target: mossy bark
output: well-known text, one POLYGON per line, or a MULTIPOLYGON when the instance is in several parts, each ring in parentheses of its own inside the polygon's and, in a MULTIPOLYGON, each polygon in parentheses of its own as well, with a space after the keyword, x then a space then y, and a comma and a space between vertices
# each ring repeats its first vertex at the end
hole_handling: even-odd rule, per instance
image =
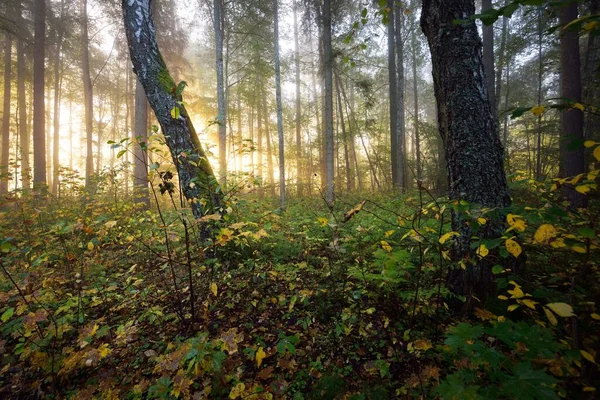
MULTIPOLYGON (((421 21, 421 26, 428 40, 432 56, 434 87, 438 108, 438 126, 444 145, 448 174, 450 200, 462 200, 487 208, 505 208, 511 204, 503 162, 503 151, 488 95, 482 59, 482 45, 474 22, 455 23, 456 20, 468 20, 474 13, 474 0, 424 0, 421 21)), ((454 291, 463 294, 485 295, 491 288, 492 275, 485 260, 469 265, 466 271, 459 270, 450 274, 450 285, 454 291)), ((455 243, 455 258, 471 257, 477 259, 470 247, 473 232, 462 214, 453 213, 452 229, 462 234, 455 243)), ((499 211, 477 234, 482 238, 500 237, 504 230, 504 215, 499 211)))
POLYGON ((161 127, 178 172, 181 190, 190 204, 193 213, 196 218, 219 210, 222 206, 222 194, 210 164, 202 147, 190 118, 177 93, 176 86, 159 51, 149 0, 122 0, 125 29, 134 70, 145 91, 149 102, 161 127), (180 110, 172 114, 175 109, 180 110))

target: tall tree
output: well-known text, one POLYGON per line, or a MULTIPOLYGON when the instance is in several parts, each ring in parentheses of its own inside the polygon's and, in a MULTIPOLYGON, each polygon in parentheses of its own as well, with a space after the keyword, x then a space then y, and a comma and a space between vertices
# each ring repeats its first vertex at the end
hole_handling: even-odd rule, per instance
MULTIPOLYGON (((462 200, 488 208, 501 208, 509 206, 511 202, 503 166, 503 156, 502 147, 487 92, 485 77, 483 73, 482 46, 474 21, 455 25, 454 20, 463 20, 474 14, 474 0, 424 0, 421 18, 421 27, 427 38, 431 53, 433 70, 434 88, 438 112, 438 129, 444 143, 448 170, 449 196, 451 200, 462 200)), ((459 293, 484 295, 490 291, 491 278, 490 265, 481 263, 469 265, 465 273, 461 270, 449 277, 454 291, 459 293)), ((452 229, 460 234, 455 243, 455 257, 461 258, 470 254, 471 228, 459 213, 453 213, 452 229)), ((499 237, 504 230, 503 217, 490 218, 479 234, 481 238, 499 237)))
POLYGON ((86 166, 85 171, 86 187, 91 189, 91 178, 94 173, 93 152, 93 87, 90 72, 89 49, 88 22, 87 6, 88 0, 81 0, 80 6, 81 30, 81 52, 84 105, 84 110, 86 138, 86 166))
MULTIPOLYGON (((484 24, 482 29, 483 49, 483 63, 488 95, 494 117, 496 116, 495 75, 494 43, 494 24, 484 24)), ((484 13, 492 8, 492 0, 482 0, 482 13, 484 13)))
POLYGON ((416 28, 414 24, 416 17, 413 20, 411 36, 412 58, 413 95, 414 113, 414 126, 413 124, 415 146, 416 160, 416 177, 419 185, 422 180, 421 146, 419 127, 419 103, 418 86, 417 63, 417 59, 418 45, 416 35, 416 28))
MULTIPOLYGON (((404 65, 404 39, 402 35, 404 19, 404 15, 401 2, 395 1, 394 24, 395 46, 397 81, 396 93, 397 101, 397 110, 395 140, 397 144, 396 159, 396 166, 394 167, 397 171, 397 181, 396 186, 402 189, 406 187, 407 178, 406 163, 406 151, 405 144, 406 140, 405 129, 405 101, 404 92, 405 88, 404 65)), ((417 169, 419 170, 418 179, 420 179, 420 167, 418 163, 417 169)), ((417 160, 420 156, 417 152, 417 160)))
POLYGON ((3 110, 1 142, 0 173, 0 194, 4 194, 8 192, 9 155, 10 143, 10 120, 11 98, 12 42, 12 38, 10 34, 6 34, 5 41, 4 64, 4 78, 3 101, 3 110))
POLYGON ((214 0, 213 5, 213 24, 215 33, 216 51, 217 94, 218 110, 217 123, 218 121, 219 143, 219 178, 222 186, 226 186, 227 174, 227 159, 226 146, 227 136, 226 126, 227 122, 225 96, 224 71, 223 53, 224 41, 224 13, 223 0, 214 0))
POLYGON ((280 197, 280 209, 285 211, 286 205, 285 169, 284 139, 282 102, 281 87, 280 57, 279 40, 279 27, 278 4, 278 0, 273 0, 274 10, 274 50, 275 72, 276 99, 277 123, 279 146, 279 175, 280 197))
POLYGON ((389 110, 391 157, 392 185, 397 188, 401 187, 401 180, 398 168, 399 164, 398 159, 398 103, 399 98, 398 93, 398 82, 396 54, 395 20, 394 16, 395 12, 394 0, 387 0, 387 7, 388 12, 387 19, 388 70, 389 98, 389 110))
POLYGON ((322 14, 323 69, 324 97, 324 116, 323 114, 325 132, 324 133, 325 144, 324 149, 326 183, 325 190, 325 200, 331 208, 335 202, 334 193, 334 148, 333 125, 333 67, 332 34, 331 0, 324 0, 322 14))
POLYGON ((150 0, 122 0, 123 17, 130 55, 136 75, 143 86, 150 104, 162 129, 166 141, 177 169, 180 187, 184 195, 190 204, 193 214, 197 218, 220 209, 222 202, 222 195, 212 169, 200 142, 185 106, 181 104, 182 98, 179 93, 182 85, 176 85, 172 78, 162 57, 156 39, 156 34, 150 8, 150 0))
POLYGON ((301 173, 304 166, 302 160, 301 120, 302 119, 301 98, 300 60, 298 16, 298 11, 299 5, 297 0, 293 0, 294 35, 294 53, 295 75, 296 94, 295 97, 295 118, 296 140, 296 150, 297 188, 298 195, 302 195, 302 182, 301 173))
MULTIPOLYGON (((582 98, 580 50, 578 32, 567 25, 577 19, 578 15, 577 3, 571 2, 559 8, 559 24, 562 26, 560 40, 561 97, 580 104, 582 98)), ((580 143, 583 139, 583 112, 575 107, 562 110, 561 116, 560 165, 560 177, 566 177, 575 176, 584 172, 584 149, 580 143)), ((587 206, 587 197, 574 189, 571 185, 564 185, 563 193, 573 209, 587 206)))
MULTIPOLYGON (((17 103, 19 116, 18 117, 18 130, 20 145, 21 171, 22 189, 25 194, 30 188, 31 171, 30 164, 30 136, 27 113, 26 90, 25 80, 27 73, 27 69, 25 57, 25 45, 23 37, 19 37, 17 43, 17 103)), ((21 0, 17 4, 18 9, 17 16, 22 25, 24 25, 23 12, 23 6, 21 0)))
POLYGON ((38 0, 35 2, 34 17, 35 34, 34 43, 34 52, 33 83, 34 96, 33 103, 34 107, 33 126, 34 148, 34 189, 41 191, 46 191, 46 147, 45 124, 45 50, 46 0, 38 0))
POLYGON ((52 157, 53 175, 51 192, 56 195, 58 193, 60 169, 59 151, 60 143, 60 116, 61 90, 62 78, 60 74, 62 63, 61 64, 62 59, 61 54, 65 27, 64 27, 66 3, 65 0, 60 0, 60 12, 56 14, 60 15, 60 21, 57 26, 56 43, 54 58, 54 102, 53 125, 53 152, 52 157))

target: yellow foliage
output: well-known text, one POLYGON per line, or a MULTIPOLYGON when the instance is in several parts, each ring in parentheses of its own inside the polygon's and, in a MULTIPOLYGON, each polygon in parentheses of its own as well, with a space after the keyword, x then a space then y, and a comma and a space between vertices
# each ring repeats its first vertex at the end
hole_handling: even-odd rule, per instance
POLYGON ((482 258, 486 257, 489 253, 489 251, 485 244, 481 244, 478 248, 476 252, 476 254, 482 258))
POLYGON ((562 317, 570 317, 575 316, 575 315, 571 306, 565 303, 550 303, 545 306, 547 307, 553 311, 553 312, 562 317))
POLYGON ((508 223, 511 228, 519 232, 523 232, 524 231, 526 227, 526 223, 525 222, 520 216, 509 213, 506 218, 508 223))
POLYGON ((540 116, 544 113, 545 109, 545 107, 541 105, 539 105, 531 108, 531 110, 532 114, 536 116, 540 116))
POLYGON ((539 244, 549 244, 549 242, 557 236, 557 231, 555 227, 550 224, 542 224, 538 229, 534 235, 534 243, 539 244))
POLYGON ((440 244, 444 244, 446 241, 455 236, 459 236, 459 233, 454 231, 450 232, 449 232, 443 235, 439 238, 439 242, 440 244))
POLYGON ((264 351, 263 347, 259 347, 259 348, 256 353, 255 358, 257 365, 257 367, 261 368, 260 367, 263 361, 266 356, 266 354, 264 351))
POLYGON ((516 258, 520 255, 522 251, 521 247, 517 242, 512 239, 507 239, 505 243, 506 249, 508 252, 516 258))

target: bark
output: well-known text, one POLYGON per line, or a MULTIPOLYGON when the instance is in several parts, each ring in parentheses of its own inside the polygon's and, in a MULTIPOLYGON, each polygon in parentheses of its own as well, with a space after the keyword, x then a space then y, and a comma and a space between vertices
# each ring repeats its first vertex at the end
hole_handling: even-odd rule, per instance
MULTIPOLYGON (((262 87, 260 80, 256 80, 261 87, 258 89, 261 91, 261 102, 257 109, 257 140, 256 144, 257 148, 257 172, 259 179, 260 183, 259 192, 259 196, 262 198, 264 194, 264 190, 263 186, 266 181, 264 177, 264 169, 263 162, 264 164, 263 149, 263 109, 266 113, 266 107, 265 102, 262 101, 264 97, 264 87, 262 87)), ((268 123, 267 119, 264 120, 268 123)))
MULTIPOLYGON (((498 67, 496 70, 495 84, 496 114, 498 117, 500 114, 501 97, 502 79, 502 75, 505 65, 508 69, 507 56, 507 51, 506 46, 508 38, 509 26, 509 18, 503 16, 502 23, 502 28, 500 49, 500 53, 498 59, 498 67)), ((508 5, 509 0, 505 0, 504 6, 508 5)), ((505 104, 505 108, 508 106, 505 104)))
POLYGON ((21 174, 22 184, 22 189, 24 193, 28 192, 30 188, 31 171, 30 166, 30 140, 28 124, 26 96, 25 77, 27 72, 26 67, 24 45, 23 39, 18 39, 17 44, 17 86, 18 118, 19 122, 18 127, 18 131, 20 142, 21 174))
POLYGON ((54 61, 54 103, 53 132, 53 167, 52 194, 58 195, 60 170, 59 150, 60 144, 60 111, 62 78, 60 74, 61 64, 61 53, 64 34, 63 24, 65 15, 65 0, 61 0, 60 5, 60 23, 58 27, 57 36, 56 49, 54 61))
MULTIPOLYGON (((584 85, 582 95, 584 104, 592 105, 596 105, 600 104, 600 41, 597 34, 587 34, 586 47, 582 72, 584 85)), ((600 140, 600 116, 596 113, 587 112, 584 116, 584 138, 597 141, 600 140)), ((589 15, 596 15, 599 11, 600 5, 597 0, 588 0, 589 8, 589 15)))
POLYGON ((280 197, 280 210, 286 210, 285 165, 284 140, 282 103, 280 62, 279 39, 279 28, 278 5, 278 0, 274 0, 274 46, 275 68, 276 103, 277 115, 277 125, 279 145, 279 175, 280 197))
MULTIPOLYGON (((474 0, 424 0, 421 18, 421 27, 427 38, 431 52, 435 94, 437 103, 439 132, 444 144, 448 171, 449 193, 450 200, 464 200, 474 205, 489 208, 505 208, 511 203, 503 166, 503 152, 487 91, 482 58, 482 46, 475 23, 454 24, 453 20, 466 19, 474 13, 474 0)), ((475 265, 469 265, 464 273, 460 270, 452 271, 449 277, 449 284, 454 292, 465 294, 476 294, 483 297, 490 292, 493 279, 489 264, 481 262, 475 265)), ((454 256, 457 260, 467 256, 477 259, 470 249, 472 231, 460 213, 453 213, 452 229, 461 234, 455 241, 454 256)), ((482 238, 500 237, 504 230, 504 217, 499 213, 495 217, 491 215, 487 225, 477 234, 482 238)))
POLYGON ((342 133, 342 137, 344 149, 344 156, 346 172, 346 191, 351 192, 354 188, 355 184, 353 170, 350 163, 350 153, 348 143, 348 135, 346 130, 346 126, 345 122, 344 117, 343 105, 341 97, 341 85, 339 75, 336 70, 335 76, 336 82, 336 87, 338 110, 340 125, 342 133))
MULTIPOLYGON (((490 103, 494 117, 496 117, 496 113, 495 76, 494 41, 494 28, 493 24, 487 25, 484 24, 482 29, 483 49, 483 59, 484 71, 486 79, 487 90, 490 103)), ((492 8, 492 0, 482 0, 482 14, 492 8)))
POLYGON ((324 100, 324 107, 325 147, 325 172, 326 176, 325 197, 328 206, 332 207, 334 203, 334 164, 333 111, 333 65, 332 42, 331 0, 324 0, 323 7, 323 25, 322 29, 323 41, 323 60, 324 100))
POLYGON ((84 103, 84 112, 86 136, 86 166, 85 171, 86 187, 91 190, 92 186, 91 178, 94 173, 93 154, 93 89, 90 74, 89 51, 88 23, 87 10, 87 0, 82 0, 81 5, 81 15, 82 37, 81 41, 82 61, 82 72, 84 103))
POLYGON ((301 120, 302 116, 301 111, 301 91, 300 68, 300 54, 299 43, 298 20, 297 12, 298 10, 298 2, 294 0, 293 10, 294 26, 294 41, 295 47, 294 52, 295 74, 295 83, 296 87, 295 106, 296 106, 295 113, 296 145, 297 190, 298 196, 302 196, 302 185, 301 172, 304 166, 302 162, 302 151, 301 128, 301 120))
POLYGON ((222 194, 215 176, 184 105, 180 104, 181 96, 176 96, 176 87, 158 48, 155 29, 150 9, 150 0, 122 0, 123 15, 130 55, 135 72, 144 88, 148 100, 160 125, 178 172, 180 188, 190 204, 194 217, 199 218, 206 214, 221 210, 222 194), (177 107, 179 114, 176 119, 171 114, 177 107))
MULTIPOLYGON (((583 141, 583 112, 575 107, 561 111, 561 138, 559 147, 560 155, 560 177, 572 177, 584 172, 584 148, 580 143, 574 147, 572 143, 583 141)), ((561 28, 560 40, 561 97, 580 104, 582 98, 580 50, 578 32, 572 29, 562 29, 561 28)), ((578 192, 570 185, 563 185, 563 194, 569 202, 571 208, 575 209, 587 206, 587 196, 578 192)), ((559 8, 559 24, 563 27, 578 18, 577 3, 570 3, 559 8)))
POLYGON ((148 155, 147 151, 148 133, 148 111, 146 95, 143 87, 138 78, 135 85, 134 114, 134 149, 133 153, 134 159, 134 179, 133 192, 135 201, 142 204, 144 208, 148 208, 150 204, 148 185, 148 155))
MULTIPOLYGON (((396 157, 396 166, 398 182, 396 186, 405 190, 408 175, 406 170, 405 131, 405 99, 404 92, 405 88, 404 67, 404 44, 402 36, 403 19, 404 18, 400 2, 395 2, 395 12, 394 16, 395 22, 395 47, 397 78, 397 87, 396 91, 397 95, 396 137, 397 148, 396 157)), ((413 27, 413 37, 414 35, 414 25, 413 27)))
MULTIPOLYGON (((541 105, 542 101, 543 66, 542 41, 543 37, 542 20, 542 8, 540 5, 538 8, 538 82, 537 97, 538 105, 541 105)), ((542 114, 540 114, 537 119, 537 134, 536 157, 535 180, 542 180, 541 148, 542 146, 542 114)))
POLYGON ((34 95, 33 103, 34 108, 33 125, 34 149, 34 189, 38 190, 43 193, 46 189, 46 146, 45 123, 45 99, 44 95, 45 89, 45 32, 46 0, 39 0, 35 2, 34 22, 35 28, 34 51, 33 85, 34 95))
POLYGON ((419 102, 417 80, 417 50, 416 27, 413 26, 411 39, 412 49, 412 63, 413 85, 414 120, 414 138, 415 142, 416 164, 417 183, 420 185, 422 181, 421 153, 420 148, 419 116, 419 102))
POLYGON ((397 188, 401 188, 401 178, 399 174, 398 149, 398 87, 398 79, 395 53, 396 55, 396 47, 394 9, 394 0, 388 0, 387 4, 388 10, 387 38, 388 50, 388 68, 389 90, 389 114, 391 161, 392 185, 397 188))
POLYGON ((227 119, 226 115, 225 96, 224 74, 223 51, 224 36, 223 13, 223 5, 222 0, 214 0, 213 6, 214 10, 214 18, 213 23, 215 32, 216 50, 217 93, 218 113, 217 117, 219 137, 219 179, 222 187, 225 187, 227 178, 227 168, 226 141, 227 137, 226 126, 227 119))
POLYGON ((2 136, 1 134, 2 142, 0 164, 0 195, 8 192, 9 157, 10 141, 10 125, 11 103, 12 49, 12 38, 7 33, 5 41, 4 64, 4 78, 3 101, 2 136))

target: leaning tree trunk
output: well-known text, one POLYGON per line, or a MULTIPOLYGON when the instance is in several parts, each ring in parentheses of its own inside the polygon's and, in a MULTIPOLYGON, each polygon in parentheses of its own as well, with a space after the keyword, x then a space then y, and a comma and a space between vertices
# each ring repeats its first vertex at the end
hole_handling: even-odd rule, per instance
MULTIPOLYGON (((482 58, 482 45, 474 21, 455 25, 454 20, 465 20, 474 13, 474 0, 424 0, 421 18, 421 26, 428 40, 432 58, 435 96, 437 101, 439 131, 444 143, 448 172, 450 200, 462 200, 487 208, 501 208, 509 206, 511 202, 503 166, 503 151, 488 96, 482 58)), ((469 266, 465 272, 458 270, 449 275, 449 283, 455 293, 485 295, 491 290, 492 275, 487 264, 481 262, 469 266)), ((455 243, 454 258, 462 258, 470 255, 477 259, 470 249, 472 231, 461 214, 453 213, 452 229, 460 234, 455 243)), ((501 214, 489 219, 478 233, 481 238, 499 237, 504 229, 504 219, 501 214)))
POLYGON ((144 88, 149 102, 161 127, 178 172, 180 187, 189 204, 196 219, 210 212, 218 211, 222 204, 222 195, 217 181, 188 114, 178 94, 178 88, 170 75, 158 47, 155 29, 150 8, 150 0, 122 0, 124 20, 130 55, 136 75, 144 88))

